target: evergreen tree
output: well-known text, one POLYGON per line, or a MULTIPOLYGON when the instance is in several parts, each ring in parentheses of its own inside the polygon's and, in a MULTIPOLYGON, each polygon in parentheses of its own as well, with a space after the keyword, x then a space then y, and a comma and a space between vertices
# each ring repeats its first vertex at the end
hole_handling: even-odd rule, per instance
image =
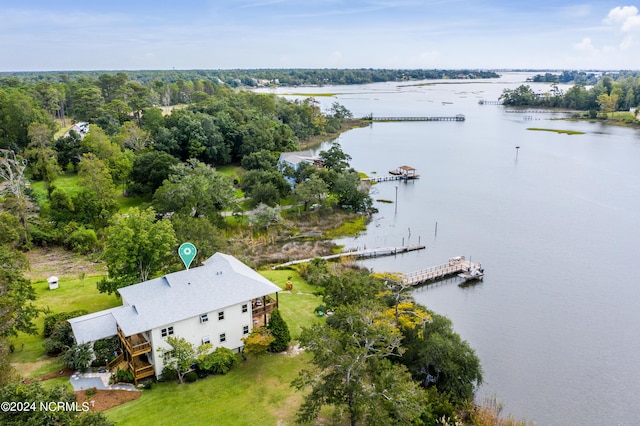
POLYGON ((286 350, 291 339, 289 329, 286 323, 277 309, 272 312, 272 313, 267 327, 274 338, 274 340, 269 346, 269 352, 282 352, 286 350))

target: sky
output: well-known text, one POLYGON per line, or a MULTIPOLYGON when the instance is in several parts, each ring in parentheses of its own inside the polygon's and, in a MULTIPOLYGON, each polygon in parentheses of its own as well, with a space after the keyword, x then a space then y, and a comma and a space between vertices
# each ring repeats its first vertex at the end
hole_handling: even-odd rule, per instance
POLYGON ((640 70, 640 4, 629 1, 467 0, 141 0, 134 1, 39 0, 4 0, 0 6, 0 71, 133 70, 264 68, 358 68, 525 69, 640 70))

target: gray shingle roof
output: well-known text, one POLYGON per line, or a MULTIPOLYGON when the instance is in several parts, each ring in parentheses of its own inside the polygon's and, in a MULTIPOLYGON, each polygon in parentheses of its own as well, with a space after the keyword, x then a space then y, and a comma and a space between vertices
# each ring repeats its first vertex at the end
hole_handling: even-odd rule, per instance
POLYGON ((279 162, 285 161, 286 162, 293 165, 305 162, 313 163, 318 158, 313 155, 313 151, 309 150, 305 150, 307 151, 285 152, 281 153, 279 160, 279 162))
POLYGON ((115 308, 109 309, 86 315, 74 318, 68 320, 71 325, 77 344, 81 344, 102 339, 113 336, 117 334, 117 327, 115 319, 111 312, 122 308, 120 306, 115 308))
MULTIPOLYGON (((117 323, 126 336, 146 331, 199 315, 221 309, 280 291, 280 288, 232 256, 220 253, 216 253, 204 262, 203 266, 168 274, 162 277, 119 289, 124 306, 73 319, 72 325, 77 341, 76 327, 82 339, 87 339, 85 328, 80 328, 76 325, 89 320, 96 325, 96 336, 101 335, 117 323), (102 319, 86 318, 94 316, 102 319), (112 317, 112 323, 107 317, 112 317)), ((102 337, 87 340, 96 340, 102 337)))

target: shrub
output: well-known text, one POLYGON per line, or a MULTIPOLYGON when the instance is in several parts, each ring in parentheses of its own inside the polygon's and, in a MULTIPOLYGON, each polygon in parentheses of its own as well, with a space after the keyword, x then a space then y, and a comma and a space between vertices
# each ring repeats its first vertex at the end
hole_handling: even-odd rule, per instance
POLYGON ((87 368, 93 356, 93 351, 92 351, 90 343, 87 343, 79 345, 73 344, 69 349, 63 356, 63 360, 70 368, 82 371, 86 371, 87 368))
POLYGON ((169 366, 165 366, 162 371, 161 380, 162 381, 172 381, 177 380, 178 376, 178 375, 177 371, 173 368, 169 366))
POLYGON ((52 333, 54 328, 62 322, 66 322, 66 320, 80 316, 88 314, 88 311, 84 310, 77 310, 75 311, 63 312, 47 315, 44 319, 44 323, 43 336, 46 338, 50 337, 52 333))
POLYGON ((225 374, 230 370, 237 360, 236 356, 232 350, 223 347, 219 347, 214 351, 201 357, 198 361, 198 368, 212 374, 225 374))
POLYGON ((96 387, 92 387, 94 388, 90 388, 85 391, 85 395, 88 397, 94 396, 97 392, 97 391, 96 387))
POLYGON ((270 331, 274 339, 269 346, 268 352, 282 352, 286 350, 291 340, 290 333, 287 325, 277 309, 275 309, 272 313, 267 327, 270 331))
POLYGON ((116 382, 122 382, 133 383, 134 381, 134 377, 132 372, 128 370, 122 370, 118 368, 116 372, 116 382))
POLYGON ((152 381, 148 381, 143 384, 143 389, 146 390, 151 390, 153 387, 154 382, 152 381))
POLYGON ((70 323, 65 320, 58 323, 53 329, 51 335, 42 343, 46 351, 51 354, 58 354, 65 351, 74 345, 74 341, 72 329, 70 323))
POLYGON ((186 373, 184 377, 184 379, 187 383, 191 383, 196 381, 198 379, 197 374, 195 371, 191 371, 187 373, 186 373))
POLYGON ((92 366, 102 366, 107 364, 107 363, 115 358, 114 353, 116 351, 119 349, 119 345, 118 336, 108 338, 104 339, 94 342, 93 351, 95 355, 95 359, 92 363, 92 366))
POLYGON ((91 229, 87 229, 83 227, 81 227, 74 231, 73 231, 65 241, 66 245, 75 252, 82 254, 86 254, 94 251, 97 245, 97 237, 95 231, 91 229))

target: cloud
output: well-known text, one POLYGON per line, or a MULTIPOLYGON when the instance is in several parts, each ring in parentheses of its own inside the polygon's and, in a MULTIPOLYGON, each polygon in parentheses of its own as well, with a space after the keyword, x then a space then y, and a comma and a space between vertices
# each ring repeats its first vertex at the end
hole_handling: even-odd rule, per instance
POLYGON ((573 46, 578 50, 589 53, 593 53, 598 51, 598 50, 593 44, 591 38, 587 37, 585 37, 578 43, 573 46))
POLYGON ((630 36, 625 37, 621 43, 619 47, 620 47, 620 50, 625 51, 631 50, 634 45, 634 41, 633 37, 629 35, 630 36))
POLYGON ((634 6, 625 6, 621 7, 619 6, 610 10, 608 16, 604 20, 605 24, 617 26, 624 32, 628 32, 640 30, 640 15, 638 15, 638 9, 634 6))

